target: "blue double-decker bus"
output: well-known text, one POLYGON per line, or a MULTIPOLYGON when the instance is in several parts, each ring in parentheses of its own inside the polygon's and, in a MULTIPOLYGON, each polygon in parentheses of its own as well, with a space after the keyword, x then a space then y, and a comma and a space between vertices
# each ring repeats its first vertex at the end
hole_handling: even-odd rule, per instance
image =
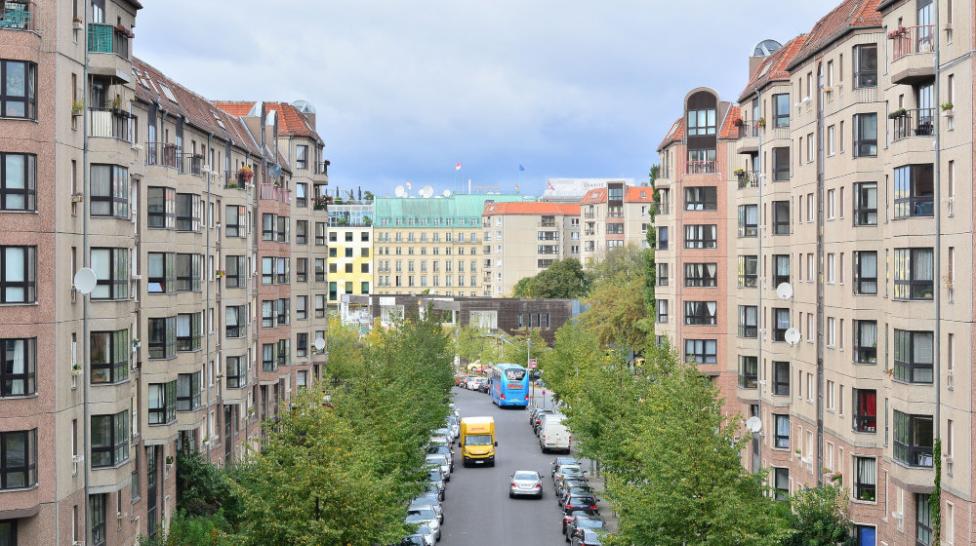
POLYGON ((506 406, 512 406, 524 408, 528 405, 529 383, 529 374, 526 368, 516 364, 504 363, 495 366, 491 372, 489 392, 493 403, 501 407, 506 406))

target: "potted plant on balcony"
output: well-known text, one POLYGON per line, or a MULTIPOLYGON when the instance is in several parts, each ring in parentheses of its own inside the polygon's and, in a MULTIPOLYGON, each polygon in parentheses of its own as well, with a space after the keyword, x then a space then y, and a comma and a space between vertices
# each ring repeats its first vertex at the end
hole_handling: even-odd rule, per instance
POLYGON ((899 26, 899 27, 888 32, 887 37, 892 40, 906 37, 908 33, 908 29, 903 26, 899 26))
POLYGON ((908 112, 905 108, 900 108, 893 111, 888 114, 889 119, 896 119, 901 118, 907 116, 908 112))
POLYGON ((254 175, 253 169, 247 165, 243 165, 238 172, 238 179, 244 184, 249 183, 252 179, 254 175))
POLYGON ((733 171, 733 174, 737 177, 740 187, 744 187, 744 184, 748 182, 748 172, 743 168, 738 168, 733 171))
POLYGON ((84 108, 84 103, 80 100, 75 99, 72 103, 72 116, 77 117, 82 115, 84 108))
POLYGON ((113 113, 119 114, 121 110, 122 106, 122 101, 120 95, 116 94, 114 98, 111 106, 113 113))
POLYGON ((946 101, 940 105, 942 111, 946 117, 952 117, 954 114, 954 103, 946 101))
POLYGON ((758 119, 756 123, 759 128, 764 129, 765 129, 766 125, 766 121, 764 117, 762 117, 758 119))
POLYGON ((734 122, 734 125, 741 128, 745 123, 745 121, 740 117, 741 118, 737 118, 734 122))

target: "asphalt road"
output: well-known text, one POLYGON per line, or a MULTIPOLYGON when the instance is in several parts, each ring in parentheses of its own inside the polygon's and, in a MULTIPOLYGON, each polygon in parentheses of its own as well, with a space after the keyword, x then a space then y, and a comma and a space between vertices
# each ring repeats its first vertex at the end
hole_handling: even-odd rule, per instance
POLYGON ((553 492, 549 470, 554 454, 542 454, 537 439, 529 427, 527 411, 519 409, 501 409, 493 405, 488 395, 455 388, 455 402, 462 417, 491 416, 495 417, 498 445, 495 467, 463 467, 458 449, 455 445, 457 465, 447 488, 444 506, 445 519, 440 546, 554 546, 566 544, 560 532, 561 518, 553 492), (517 470, 536 470, 543 475, 543 499, 508 499, 508 490, 511 475, 517 470))

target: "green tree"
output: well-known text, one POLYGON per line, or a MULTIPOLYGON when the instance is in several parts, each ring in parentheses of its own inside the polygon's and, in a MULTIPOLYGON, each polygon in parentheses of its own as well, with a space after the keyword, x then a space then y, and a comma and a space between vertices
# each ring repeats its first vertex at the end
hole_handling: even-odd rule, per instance
POLYGON ((848 544, 852 535, 852 524, 848 515, 848 504, 846 491, 839 486, 826 485, 821 487, 799 490, 791 496, 789 504, 791 509, 788 513, 791 527, 797 532, 785 542, 783 546, 810 546, 848 544))
POLYGON ((514 291, 515 297, 540 298, 573 299, 584 296, 589 291, 589 280, 579 261, 573 258, 556 261, 546 269, 535 276, 528 279, 521 279, 516 285, 514 291))
POLYGON ((549 346, 538 329, 530 329, 528 336, 524 328, 517 334, 513 336, 504 336, 505 342, 500 342, 499 348, 501 353, 498 355, 499 361, 518 364, 523 366, 527 366, 527 358, 530 356, 538 361, 549 351, 549 346), (531 339, 531 347, 529 347, 529 339, 531 339))
POLYGON ((604 346, 620 346, 636 352, 641 350, 646 344, 648 333, 651 329, 643 294, 644 282, 643 276, 624 277, 614 281, 598 283, 585 301, 590 307, 580 318, 582 324, 597 336, 599 343, 604 346))

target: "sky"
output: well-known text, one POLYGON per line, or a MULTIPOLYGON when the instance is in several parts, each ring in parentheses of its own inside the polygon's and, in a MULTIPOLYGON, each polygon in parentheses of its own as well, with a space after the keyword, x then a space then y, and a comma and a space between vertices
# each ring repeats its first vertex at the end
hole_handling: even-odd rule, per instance
POLYGON ((135 54, 196 93, 215 100, 308 100, 317 110, 317 127, 325 142, 331 187, 369 189, 380 195, 392 194, 394 186, 411 181, 414 189, 430 184, 438 192, 463 189, 470 178, 475 186, 496 191, 540 194, 547 178, 622 177, 644 182, 665 132, 680 115, 684 95, 697 86, 713 87, 724 100, 736 100, 748 77, 748 58, 757 42, 770 37, 783 43, 811 27, 840 0, 643 0, 411 0, 146 0, 136 22, 135 54))

